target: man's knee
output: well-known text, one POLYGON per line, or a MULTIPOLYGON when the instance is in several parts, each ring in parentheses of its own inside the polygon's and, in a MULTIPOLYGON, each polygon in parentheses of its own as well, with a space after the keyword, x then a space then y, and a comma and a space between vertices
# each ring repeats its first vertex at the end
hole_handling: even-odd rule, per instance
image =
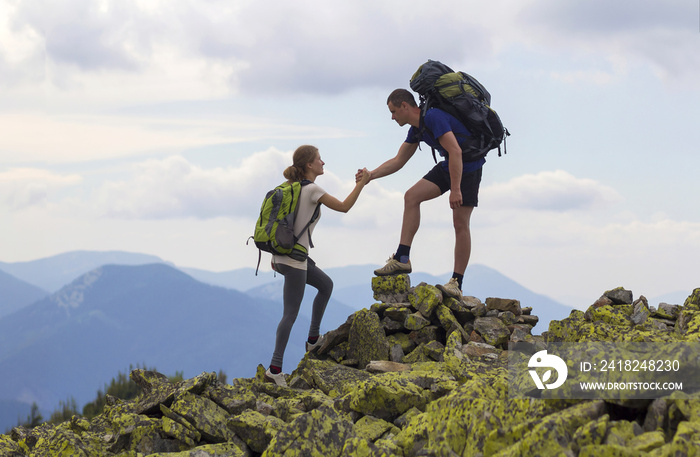
POLYGON ((421 180, 405 192, 404 197, 404 202, 406 206, 417 206, 426 201, 439 197, 442 193, 437 185, 427 180, 421 180))
POLYGON ((403 199, 404 205, 409 206, 418 206, 425 201, 435 198, 433 195, 428 193, 423 190, 412 187, 407 190, 405 194, 403 194, 403 199))
POLYGON ((419 197, 418 193, 413 190, 414 189, 409 189, 404 195, 404 205, 407 206, 419 206, 422 201, 419 197))
POLYGON ((455 223, 454 225, 454 229, 456 234, 459 235, 469 234, 470 232, 470 228, 468 222, 467 224, 455 223))
POLYGON ((469 232, 470 228, 470 218, 473 208, 471 207, 460 207, 462 208, 455 209, 453 213, 453 222, 454 228, 457 233, 465 232, 469 232))

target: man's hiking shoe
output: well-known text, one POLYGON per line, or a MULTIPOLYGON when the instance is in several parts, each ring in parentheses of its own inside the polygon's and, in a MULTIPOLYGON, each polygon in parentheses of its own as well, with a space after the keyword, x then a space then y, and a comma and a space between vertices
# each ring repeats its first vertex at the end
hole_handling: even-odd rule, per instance
POLYGON ((410 260, 406 263, 403 263, 397 260, 392 257, 387 262, 385 266, 374 271, 376 276, 386 276, 402 274, 407 274, 412 272, 412 268, 410 260))
POLYGON ((324 336, 319 336, 318 340, 314 344, 310 343, 307 341, 305 345, 306 347, 306 352, 311 352, 315 350, 321 346, 324 340, 324 336))
POLYGON ((274 383, 279 386, 287 387, 286 379, 284 373, 281 372, 277 374, 273 374, 268 368, 264 375, 265 381, 269 382, 274 383))
POLYGON ((460 300, 462 300, 463 297, 456 278, 452 278, 444 285, 437 285, 436 287, 446 296, 460 300))

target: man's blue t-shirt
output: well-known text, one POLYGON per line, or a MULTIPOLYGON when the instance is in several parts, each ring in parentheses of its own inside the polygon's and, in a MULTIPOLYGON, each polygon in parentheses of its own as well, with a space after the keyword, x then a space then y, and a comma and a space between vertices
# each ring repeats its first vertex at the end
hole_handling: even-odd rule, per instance
MULTIPOLYGON (((443 148, 438 139, 447 132, 452 131, 461 147, 469 139, 471 135, 467 128, 457 119, 453 116, 446 112, 436 108, 431 108, 426 113, 424 117, 424 122, 425 128, 421 136, 418 128, 412 126, 409 130, 406 140, 407 143, 418 143, 422 141, 438 151, 443 158, 448 159, 448 152, 443 148)), ((474 162, 465 162, 465 171, 471 171, 478 169, 486 162, 483 158, 474 162), (467 170, 467 163, 469 169, 467 170)), ((442 166, 447 167, 446 159, 442 166)))

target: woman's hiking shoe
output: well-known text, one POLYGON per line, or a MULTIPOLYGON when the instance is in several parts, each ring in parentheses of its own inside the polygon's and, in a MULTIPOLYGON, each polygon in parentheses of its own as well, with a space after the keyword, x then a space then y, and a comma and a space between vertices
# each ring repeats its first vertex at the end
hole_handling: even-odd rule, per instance
POLYGON ((310 352, 320 347, 322 344, 324 340, 324 336, 319 336, 317 341, 316 342, 312 344, 307 341, 306 344, 306 352, 310 352))
POLYGON ((389 259, 384 267, 377 269, 374 272, 376 276, 387 276, 401 274, 407 274, 412 272, 412 267, 409 259, 407 263, 403 263, 393 258, 389 259))
POLYGON ((279 386, 287 387, 286 379, 284 373, 281 372, 277 374, 273 374, 268 367, 264 375, 265 381, 269 382, 274 383, 279 386))
POLYGON ((446 296, 460 300, 462 300, 463 297, 456 278, 451 278, 446 285, 437 285, 436 287, 446 296))

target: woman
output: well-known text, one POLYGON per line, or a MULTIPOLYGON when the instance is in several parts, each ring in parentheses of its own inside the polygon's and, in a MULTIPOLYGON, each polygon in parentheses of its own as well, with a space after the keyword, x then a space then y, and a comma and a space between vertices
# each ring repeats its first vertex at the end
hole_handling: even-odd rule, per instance
MULTIPOLYGON (((315 263, 310 257, 304 261, 299 261, 283 255, 273 255, 273 268, 285 277, 283 296, 284 306, 283 316, 277 328, 275 348, 270 365, 265 374, 266 380, 286 387, 285 377, 282 372, 283 358, 291 329, 297 317, 303 297, 306 283, 319 290, 313 302, 311 323, 305 350, 309 351, 322 344, 319 336, 320 324, 333 287, 333 282, 315 263)), ((297 236, 303 231, 298 242, 309 250, 311 235, 320 217, 320 212, 305 232, 304 228, 312 218, 319 204, 340 212, 348 212, 357 200, 362 189, 370 179, 369 171, 365 169, 359 173, 355 187, 351 193, 342 201, 330 195, 315 183, 316 178, 324 173, 324 164, 316 147, 308 145, 298 147, 293 156, 293 164, 284 171, 284 177, 290 182, 309 180, 302 188, 294 229, 297 236)))

